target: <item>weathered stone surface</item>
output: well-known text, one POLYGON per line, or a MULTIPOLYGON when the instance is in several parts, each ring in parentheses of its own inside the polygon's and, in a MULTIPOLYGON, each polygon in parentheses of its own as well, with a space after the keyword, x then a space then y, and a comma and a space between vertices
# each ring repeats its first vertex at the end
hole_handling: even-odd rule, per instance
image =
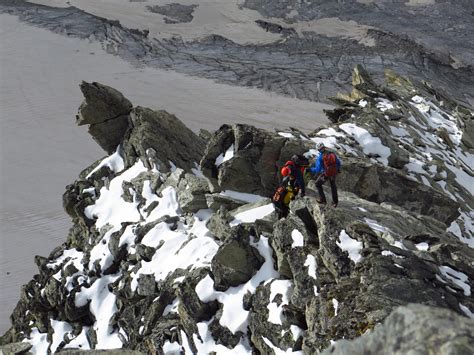
POLYGON ((0 346, 0 355, 9 355, 32 354, 27 351, 32 348, 32 344, 21 342, 17 342, 19 343, 13 343, 6 345, 0 346))
POLYGON ((138 284, 137 293, 141 296, 151 296, 156 295, 157 291, 155 279, 154 275, 149 275, 141 274, 139 278, 138 279, 138 284))
POLYGON ((89 124, 89 132, 96 141, 106 152, 110 154, 115 151, 118 145, 120 144, 129 125, 129 114, 132 108, 132 104, 117 90, 102 84, 94 82, 88 83, 83 81, 80 86, 82 92, 85 98, 85 100, 79 109, 76 122, 79 125, 89 124))
POLYGON ((229 224, 229 223, 233 218, 227 210, 223 207, 216 212, 212 215, 206 225, 206 226, 218 240, 224 241, 230 237, 232 233, 232 229, 229 224))
POLYGON ((131 102, 123 96, 120 92, 113 88, 96 82, 90 83, 84 81, 80 84, 80 88, 84 96, 85 100, 80 106, 77 118, 77 125, 92 124, 97 124, 124 116, 127 116, 130 112, 132 108, 131 102))
POLYGON ((155 111, 141 107, 135 107, 130 114, 131 119, 129 136, 124 140, 124 151, 129 165, 135 160, 137 156, 146 159, 148 150, 152 148, 156 155, 156 160, 161 162, 158 167, 162 172, 171 169, 170 162, 177 166, 190 172, 200 160, 204 149, 204 143, 199 137, 188 128, 175 116, 163 111, 155 111))
POLYGON ((249 233, 242 228, 237 228, 232 234, 221 246, 212 260, 211 268, 214 279, 216 289, 220 291, 224 291, 228 288, 237 286, 248 281, 256 273, 263 263, 263 258, 256 249, 249 244, 249 233))
POLYGON ((208 207, 207 204, 206 194, 209 193, 209 184, 207 180, 196 176, 191 174, 186 174, 180 182, 178 186, 178 200, 183 211, 188 212, 196 212, 201 209, 205 209, 208 207))
POLYGON ((212 194, 206 194, 206 199, 207 207, 216 211, 220 209, 222 205, 223 206, 228 210, 232 210, 237 208, 245 204, 246 202, 239 200, 226 196, 216 193, 212 194))
POLYGON ((305 149, 305 143, 301 144, 280 136, 248 125, 237 124, 232 126, 224 125, 216 132, 207 147, 200 164, 204 175, 222 190, 226 189, 268 196, 274 192, 278 179, 279 168, 294 154, 303 153, 309 149, 305 149), (218 157, 225 154, 229 148, 233 148, 233 157, 217 166, 218 157))
MULTIPOLYGON (((319 297, 311 299, 306 309, 306 318, 308 326, 308 334, 302 346, 305 351, 328 344, 331 339, 357 337, 384 319, 397 305, 415 302, 450 309, 460 313, 458 303, 469 302, 461 290, 453 291, 452 284, 445 278, 429 256, 437 258, 441 256, 432 239, 420 236, 419 243, 421 240, 430 242, 429 255, 419 252, 416 246, 403 241, 411 233, 424 230, 426 234, 439 236, 445 242, 454 246, 460 242, 444 232, 444 227, 430 218, 420 219, 395 206, 378 206, 357 198, 349 194, 341 193, 338 209, 317 206, 313 212, 318 229, 319 247, 316 255, 317 269, 317 282, 319 297), (348 254, 343 248, 342 237, 344 233, 360 243, 359 250, 360 259, 354 261, 355 255, 348 254)), ((471 264, 464 255, 456 268, 466 275, 471 272, 471 264)))
POLYGON ((389 353, 394 354, 423 354, 434 353, 442 355, 453 354, 470 354, 474 352, 474 337, 472 333, 474 326, 474 321, 448 310, 416 304, 411 304, 396 308, 385 320, 382 324, 378 326, 371 332, 355 340, 340 340, 336 342, 323 352, 324 355, 335 354, 335 355, 352 354, 356 355, 389 353))
POLYGON ((364 199, 379 203, 386 202, 398 205, 411 212, 430 216, 443 222, 448 225, 459 216, 458 209, 460 205, 446 195, 413 180, 397 170, 372 164, 361 159, 356 159, 349 157, 344 157, 344 172, 337 179, 337 183, 340 189, 354 193, 364 199))

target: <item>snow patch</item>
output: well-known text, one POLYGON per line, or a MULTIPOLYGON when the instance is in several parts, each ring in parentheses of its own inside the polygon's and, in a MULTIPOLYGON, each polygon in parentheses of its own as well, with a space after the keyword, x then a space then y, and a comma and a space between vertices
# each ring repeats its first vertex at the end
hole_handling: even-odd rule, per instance
POLYGON ((362 248, 362 242, 357 241, 357 240, 352 238, 347 234, 345 230, 341 230, 339 237, 340 242, 336 241, 336 243, 342 251, 347 251, 349 255, 349 257, 354 263, 358 263, 362 258, 363 257, 359 254, 362 248))
POLYGON ((269 204, 255 208, 236 214, 234 218, 229 224, 232 227, 238 225, 242 223, 250 223, 254 222, 258 219, 262 219, 274 211, 274 207, 273 204, 269 204))
POLYGON ((269 303, 267 306, 269 313, 268 317, 268 321, 274 324, 282 325, 283 315, 283 306, 288 304, 292 291, 292 282, 288 280, 273 280, 271 284, 270 289, 269 303), (279 305, 273 301, 278 294, 282 294, 281 302, 279 305))
POLYGON ((292 133, 284 132, 278 132, 279 135, 286 138, 295 138, 293 134, 292 133))
POLYGON ((372 230, 384 233, 390 231, 389 229, 381 225, 376 221, 368 218, 364 218, 365 223, 367 223, 367 224, 372 230))
POLYGON ((459 304, 460 309, 464 312, 463 313, 467 316, 472 319, 474 319, 474 313, 467 307, 460 303, 459 304))
POLYGON ((120 151, 120 146, 118 146, 116 152, 101 161, 86 177, 86 179, 88 179, 96 172, 101 168, 104 166, 108 167, 113 172, 117 173, 123 170, 124 168, 124 162, 122 157, 120 154, 119 149, 120 151))
POLYGON ((229 197, 237 200, 242 201, 249 203, 252 203, 260 201, 264 199, 265 199, 265 197, 253 194, 239 192, 231 190, 225 190, 221 192, 220 191, 220 195, 229 197))
POLYGON ((95 225, 98 230, 107 224, 120 228, 122 222, 138 222, 140 218, 137 208, 138 204, 135 200, 135 195, 133 202, 127 202, 122 199, 123 190, 122 186, 123 182, 128 181, 128 182, 143 172, 147 171, 142 162, 140 160, 130 168, 125 171, 120 175, 111 180, 109 187, 103 186, 100 191, 100 196, 96 201, 94 205, 87 206, 84 211, 86 217, 92 219, 97 218, 95 225))
POLYGON ((317 265, 316 260, 314 256, 310 254, 308 254, 304 264, 304 266, 308 267, 308 275, 314 279, 316 279, 316 271, 317 265))
POLYGON ((82 287, 80 292, 76 293, 75 298, 75 306, 80 307, 85 306, 89 301, 89 308, 95 319, 93 327, 97 336, 97 342, 96 349, 109 349, 122 348, 123 345, 118 335, 118 331, 113 331, 109 325, 110 321, 117 309, 115 302, 117 297, 108 289, 108 285, 116 280, 120 275, 105 275, 98 279, 88 288, 82 287))
POLYGON ((332 298, 332 303, 334 308, 335 314, 333 315, 337 316, 338 313, 339 303, 335 298, 332 298))
POLYGON ((465 297, 466 296, 470 296, 471 294, 471 290, 470 286, 468 282, 468 276, 461 272, 455 270, 448 266, 440 266, 439 269, 442 275, 446 278, 451 281, 458 286, 463 289, 465 297))
POLYGON ((427 251, 429 248, 429 244, 425 242, 420 242, 422 243, 415 244, 415 246, 418 250, 423 251, 427 251))
POLYGON ((202 302, 209 302, 217 299, 223 306, 223 312, 220 321, 221 325, 228 328, 234 334, 239 330, 245 333, 248 323, 248 311, 243 309, 243 297, 247 292, 254 293, 258 285, 263 281, 267 281, 281 276, 273 267, 272 250, 269 245, 268 238, 261 236, 257 243, 252 243, 253 246, 256 247, 265 260, 258 272, 245 284, 230 288, 225 292, 216 291, 214 288, 214 283, 212 279, 209 275, 204 278, 197 284, 195 289, 197 294, 202 302))
POLYGON ((234 144, 232 144, 223 155, 222 153, 216 158, 215 165, 218 167, 225 162, 233 158, 234 156, 234 144))
POLYGON ((380 138, 372 136, 368 131, 352 123, 344 123, 339 126, 342 130, 353 137, 359 144, 362 148, 364 153, 367 155, 376 156, 378 161, 382 163, 386 166, 388 165, 388 158, 391 154, 390 149, 382 144, 380 138))
POLYGON ((293 240, 291 248, 299 247, 303 247, 304 245, 304 237, 301 232, 296 229, 294 229, 291 233, 292 240, 293 240))

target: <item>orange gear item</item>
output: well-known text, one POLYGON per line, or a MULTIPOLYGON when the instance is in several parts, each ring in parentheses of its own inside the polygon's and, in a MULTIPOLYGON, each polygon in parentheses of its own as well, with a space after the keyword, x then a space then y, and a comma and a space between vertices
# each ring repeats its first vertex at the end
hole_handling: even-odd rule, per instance
POLYGON ((286 176, 290 175, 291 171, 288 167, 283 167, 281 170, 281 174, 282 176, 286 176))

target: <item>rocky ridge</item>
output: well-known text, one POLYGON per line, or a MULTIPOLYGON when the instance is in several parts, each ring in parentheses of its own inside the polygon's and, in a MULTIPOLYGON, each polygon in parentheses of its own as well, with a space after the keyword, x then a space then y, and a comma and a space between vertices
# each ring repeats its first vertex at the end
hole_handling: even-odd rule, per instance
MULTIPOLYGON (((117 91, 97 83, 81 83, 85 101, 78 112, 78 123, 88 124, 91 135, 110 154, 84 170, 63 196, 64 208, 74 222, 65 242, 46 257, 34 258, 40 272, 23 288, 20 300, 11 317, 12 327, 1 339, 2 345, 21 341, 31 344, 34 353, 121 348, 149 353, 313 353, 373 353, 401 344, 424 353, 436 346, 440 353, 473 352, 474 303, 471 287, 474 276, 472 172, 473 150, 473 110, 426 83, 419 85, 388 71, 386 84, 378 86, 361 66, 353 72, 353 92, 333 99, 339 106, 326 114, 333 123, 308 134, 291 128, 285 132, 270 132, 245 125, 225 125, 213 133, 201 132, 199 136, 187 129, 176 117, 164 112, 131 106, 117 91), (269 197, 278 183, 278 168, 292 155, 300 152, 313 159, 318 141, 338 151, 344 166, 338 180, 340 202, 337 209, 318 205, 311 180, 306 197, 293 200, 289 217, 277 221, 269 197), (127 124, 116 149, 94 125, 106 123, 108 132, 119 132, 125 120, 127 124), (430 326, 445 329, 434 337, 428 337, 430 326), (104 111, 104 120, 93 116, 104 111), (118 109, 117 102, 124 102, 124 110, 118 109)), ((26 345, 17 353, 30 351, 26 345)))

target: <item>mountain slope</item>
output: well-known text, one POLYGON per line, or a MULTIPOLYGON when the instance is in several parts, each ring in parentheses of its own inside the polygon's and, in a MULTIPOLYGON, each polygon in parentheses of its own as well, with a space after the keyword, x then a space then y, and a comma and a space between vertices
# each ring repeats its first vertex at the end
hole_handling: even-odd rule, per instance
MULTIPOLYGON (((440 335, 444 349, 455 348, 459 337, 464 336, 466 349, 474 349, 474 339, 464 331, 473 325, 472 281, 474 277, 472 171, 473 149, 472 108, 460 105, 428 84, 414 84, 389 72, 385 86, 376 85, 363 68, 357 67, 353 75, 354 92, 334 99, 340 106, 326 114, 335 123, 307 135, 292 128, 285 132, 270 132, 247 125, 224 125, 215 133, 203 132, 198 137, 171 114, 129 105, 117 91, 97 83, 80 85, 86 99, 79 112, 78 123, 90 125, 89 130, 98 143, 112 154, 86 168, 63 195, 65 209, 74 222, 66 241, 46 258, 36 257, 39 273, 24 287, 20 301, 12 315, 13 327, 2 337, 2 343, 29 341, 36 353, 53 352, 68 348, 97 349, 127 348, 149 353, 306 353, 316 353, 339 339, 353 339, 371 330, 387 318, 387 328, 398 314, 412 314, 420 328, 426 318, 439 320, 444 311, 453 319, 462 316, 463 327, 440 335), (297 152, 314 158, 317 141, 336 149, 343 162, 343 171, 338 178, 340 202, 336 209, 318 205, 311 181, 306 198, 299 197, 290 204, 291 214, 277 221, 269 196, 277 185, 278 167, 297 152), (124 109, 107 120, 102 119, 122 102, 124 109), (411 303, 433 307, 403 308, 388 316, 399 306, 411 303)), ((395 342, 408 342, 410 334, 386 334, 395 342)), ((419 339, 421 348, 430 348, 430 339, 419 339)))

